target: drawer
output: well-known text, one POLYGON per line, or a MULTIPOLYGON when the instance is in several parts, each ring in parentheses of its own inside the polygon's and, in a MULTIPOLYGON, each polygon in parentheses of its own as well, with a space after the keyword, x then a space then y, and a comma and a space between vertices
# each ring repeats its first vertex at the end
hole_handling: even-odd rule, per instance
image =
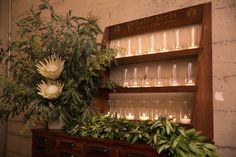
POLYGON ((57 152, 57 157, 83 157, 83 153, 81 152, 71 151, 58 149, 57 152))
POLYGON ((54 157, 53 153, 54 154, 55 153, 53 149, 51 149, 48 147, 44 146, 34 145, 33 148, 32 157, 54 157))
POLYGON ((33 143, 36 144, 44 145, 51 146, 55 145, 56 141, 56 140, 51 137, 39 135, 35 135, 37 136, 33 136, 33 143))
POLYGON ((83 150, 83 144, 78 142, 79 141, 69 140, 65 140, 61 139, 63 140, 57 140, 57 143, 56 147, 59 148, 69 150, 74 150, 78 152, 82 152, 83 150))
POLYGON ((85 156, 83 157, 118 157, 118 149, 110 147, 104 145, 94 144, 86 144, 85 147, 85 156))
POLYGON ((121 148, 119 152, 119 157, 156 157, 157 155, 157 154, 154 150, 152 151, 140 149, 131 149, 133 148, 129 149, 125 148, 121 148))

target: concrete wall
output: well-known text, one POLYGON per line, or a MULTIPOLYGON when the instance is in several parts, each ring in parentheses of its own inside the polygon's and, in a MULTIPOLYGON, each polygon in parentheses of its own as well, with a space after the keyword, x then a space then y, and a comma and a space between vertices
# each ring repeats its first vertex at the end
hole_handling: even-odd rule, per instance
MULTIPOLYGON (((236 131, 236 96, 233 94, 236 93, 236 55, 234 55, 236 47, 236 0, 212 0, 213 10, 212 9, 213 33, 213 79, 214 101, 214 139, 219 148, 219 151, 226 157, 234 157, 236 154, 236 135, 234 132, 236 131)), ((75 15, 85 16, 90 12, 100 17, 100 24, 103 28, 109 25, 115 24, 152 15, 161 13, 185 7, 202 3, 209 2, 209 0, 128 0, 78 0, 54 0, 50 2, 55 6, 55 8, 61 15, 71 9, 75 15)), ((29 157, 31 153, 31 137, 30 133, 26 133, 26 135, 20 135, 18 131, 22 123, 21 119, 15 118, 9 121, 9 130, 7 134, 8 139, 7 142, 7 157, 29 157)), ((40 0, 12 0, 12 11, 13 23, 26 14, 27 9, 33 5, 37 5, 40 0)), ((15 25, 13 25, 12 30, 16 29, 15 25)))

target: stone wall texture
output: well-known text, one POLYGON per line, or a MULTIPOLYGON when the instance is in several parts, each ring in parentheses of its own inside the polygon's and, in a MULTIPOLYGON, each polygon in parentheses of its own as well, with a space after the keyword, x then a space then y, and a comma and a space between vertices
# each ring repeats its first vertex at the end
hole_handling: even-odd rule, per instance
MULTIPOLYGON (((236 0, 211 0, 213 9, 212 10, 212 21, 213 39, 212 43, 213 47, 213 72, 214 118, 214 140, 222 156, 229 157, 236 157, 236 133, 235 135, 236 127, 236 80, 236 57, 235 53, 236 47, 236 0)), ((107 26, 140 18, 174 10, 202 3, 209 2, 209 0, 127 0, 58 0, 51 0, 51 3, 55 6, 55 10, 61 14, 65 14, 68 10, 72 10, 74 15, 83 16, 87 16, 90 12, 100 17, 100 24, 102 28, 107 26)), ((19 117, 9 120, 8 125, 7 139, 6 143, 7 149, 7 157, 31 157, 31 136, 30 131, 23 135, 19 134, 19 130, 22 124, 22 118, 20 115, 19 117)), ((12 0, 12 23, 13 37, 16 26, 14 23, 20 18, 24 16, 32 5, 37 6, 40 1, 38 0, 12 0)), ((0 145, 2 145, 1 140, 0 145)))

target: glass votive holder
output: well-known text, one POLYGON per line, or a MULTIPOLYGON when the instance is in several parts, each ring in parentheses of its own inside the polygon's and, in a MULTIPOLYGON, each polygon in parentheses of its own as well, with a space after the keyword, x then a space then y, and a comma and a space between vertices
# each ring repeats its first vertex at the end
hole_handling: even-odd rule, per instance
POLYGON ((115 113, 114 116, 118 117, 116 118, 121 118, 122 116, 122 111, 121 104, 121 100, 114 100, 114 109, 115 113))
POLYGON ((129 69, 125 68, 123 78, 123 84, 122 82, 123 85, 121 86, 125 87, 129 87, 128 74, 128 70, 129 69))
POLYGON ((109 108, 108 113, 107 111, 107 115, 109 115, 113 116, 115 113, 114 104, 111 100, 107 100, 107 105, 109 108))
POLYGON ((176 122, 177 118, 176 120, 177 115, 177 111, 176 104, 175 105, 174 101, 170 100, 169 102, 168 100, 168 116, 171 120, 172 119, 173 122, 176 122))
POLYGON ((142 55, 143 53, 143 40, 141 36, 138 36, 136 39, 136 55, 142 55))
POLYGON ((189 102, 187 101, 185 101, 181 104, 180 109, 180 123, 185 124, 190 124, 191 122, 191 107, 189 102))
POLYGON ((152 120, 156 120, 161 116, 161 112, 160 101, 156 100, 152 101, 152 114, 151 118, 152 120))
POLYGON ((157 86, 163 86, 163 84, 161 76, 161 65, 158 65, 157 70, 157 72, 155 80, 155 86, 159 87, 157 86))
POLYGON ((176 50, 181 50, 182 49, 182 45, 181 36, 180 29, 176 29, 174 32, 174 40, 175 38, 174 43, 173 49, 176 50))
POLYGON ((170 79, 170 85, 173 86, 178 86, 179 85, 177 77, 177 67, 175 63, 172 68, 172 75, 170 79))
POLYGON ((131 100, 127 101, 127 105, 125 114, 125 118, 128 120, 134 120, 134 112, 133 105, 134 107, 133 103, 134 105, 133 101, 129 101, 131 100))
POLYGON ((151 34, 150 36, 149 34, 148 47, 148 52, 149 54, 156 53, 156 41, 157 43, 155 34, 151 34))
POLYGON ((167 40, 168 40, 167 37, 167 32, 165 32, 167 31, 163 32, 162 37, 162 41, 161 52, 168 52, 169 50, 167 40))
POLYGON ((144 76, 142 82, 142 86, 145 87, 150 87, 150 80, 148 70, 149 72, 149 68, 150 67, 146 66, 144 72, 144 76))
POLYGON ((139 87, 140 86, 140 82, 138 78, 138 71, 137 67, 135 67, 133 73, 133 77, 131 82, 131 86, 134 87, 139 87))
POLYGON ((192 63, 190 62, 189 61, 187 68, 187 77, 185 79, 185 85, 186 85, 190 86, 195 85, 195 79, 193 77, 192 63))
POLYGON ((189 35, 190 33, 189 37, 190 37, 189 41, 190 41, 189 46, 190 50, 192 48, 198 48, 199 47, 199 43, 198 32, 199 34, 198 30, 199 32, 198 28, 199 30, 198 26, 195 25, 195 26, 190 27, 189 35))
POLYGON ((141 101, 141 104, 139 110, 139 120, 143 121, 148 120, 149 120, 150 116, 149 118, 149 110, 151 110, 147 107, 148 105, 148 104, 146 100, 141 101))

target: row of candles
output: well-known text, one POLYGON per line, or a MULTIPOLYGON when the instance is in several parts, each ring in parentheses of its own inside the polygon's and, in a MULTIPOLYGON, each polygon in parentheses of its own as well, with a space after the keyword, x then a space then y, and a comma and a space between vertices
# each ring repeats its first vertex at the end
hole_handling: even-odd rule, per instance
POLYGON ((199 47, 199 37, 198 37, 200 27, 197 25, 190 27, 187 31, 189 35, 189 39, 185 42, 188 42, 184 44, 184 39, 185 37, 184 32, 187 30, 183 29, 178 29, 169 31, 165 31, 158 33, 146 34, 127 38, 115 40, 110 41, 110 47, 113 48, 122 48, 119 50, 121 50, 117 55, 117 57, 125 57, 144 54, 149 53, 167 52, 173 50, 177 50, 195 48, 199 47))
POLYGON ((147 120, 156 120, 161 116, 166 116, 170 118, 172 118, 173 122, 179 122, 183 124, 190 124, 191 122, 191 105, 189 101, 181 101, 183 102, 178 101, 174 101, 168 100, 170 101, 162 102, 157 100, 149 101, 145 100, 139 101, 128 101, 112 100, 114 101, 108 100, 108 104, 110 108, 108 114, 113 116, 117 114, 117 117, 125 118, 128 120, 142 120, 140 121, 147 120))
POLYGON ((172 69, 170 76, 167 80, 170 80, 166 82, 165 82, 163 76, 162 78, 161 69, 162 69, 161 65, 158 65, 157 68, 155 76, 155 79, 151 78, 149 72, 149 66, 146 66, 144 69, 144 73, 142 77, 138 77, 138 68, 136 67, 133 68, 128 71, 128 68, 125 68, 123 73, 123 78, 121 82, 118 82, 121 86, 126 87, 140 87, 163 86, 167 85, 166 86, 170 85, 171 86, 176 86, 184 84, 185 85, 192 86, 190 85, 195 85, 195 80, 193 75, 192 64, 190 61, 187 65, 186 77, 184 78, 184 82, 181 82, 179 78, 177 76, 177 65, 175 64, 173 64, 172 69))

